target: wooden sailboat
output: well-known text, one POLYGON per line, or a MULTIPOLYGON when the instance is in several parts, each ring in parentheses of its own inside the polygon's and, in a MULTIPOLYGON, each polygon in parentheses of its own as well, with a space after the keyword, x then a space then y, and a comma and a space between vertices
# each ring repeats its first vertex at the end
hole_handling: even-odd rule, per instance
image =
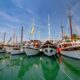
MULTIPOLYGON (((80 48, 80 41, 74 41, 74 39, 72 27, 72 19, 70 7, 69 8, 69 18, 70 30, 70 41, 69 42, 63 41, 58 45, 62 47, 61 48, 64 52, 65 50, 68 51, 79 50, 80 48)), ((63 33, 63 27, 62 29, 62 35, 63 33)))
POLYGON ((24 46, 24 50, 27 56, 33 56, 39 54, 39 49, 37 45, 39 44, 36 42, 35 43, 34 36, 34 29, 35 27, 34 22, 34 18, 33 21, 31 33, 33 37, 33 40, 30 41, 28 46, 24 46))
POLYGON ((48 41, 47 41, 44 43, 43 43, 42 47, 41 47, 44 54, 48 56, 52 56, 56 54, 57 53, 56 50, 57 49, 56 45, 55 45, 51 42, 50 35, 51 34, 50 29, 50 24, 49 15, 48 18, 48 27, 49 33, 49 37, 48 41))

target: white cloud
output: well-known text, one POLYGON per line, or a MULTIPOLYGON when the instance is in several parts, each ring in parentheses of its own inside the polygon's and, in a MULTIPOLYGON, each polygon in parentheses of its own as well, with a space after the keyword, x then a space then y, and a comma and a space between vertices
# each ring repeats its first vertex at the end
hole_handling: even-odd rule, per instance
POLYGON ((0 18, 7 21, 12 22, 20 23, 20 20, 15 16, 10 15, 7 13, 3 11, 0 11, 0 18))
POLYGON ((22 0, 12 0, 13 4, 20 8, 24 10, 33 16, 34 14, 29 8, 25 8, 23 5, 23 4, 22 0))
POLYGON ((79 8, 80 10, 79 5, 80 7, 80 0, 73 8, 73 10, 75 10, 79 8))
POLYGON ((0 11, 0 21, 3 20, 5 21, 2 21, 1 25, 0 23, 0 30, 1 36, 5 31, 7 33, 7 37, 8 37, 12 36, 13 32, 13 28, 15 27, 17 32, 17 30, 18 30, 20 26, 19 27, 20 21, 16 16, 12 16, 3 11, 0 11), (7 23, 7 21, 8 21, 8 22, 7 23))
POLYGON ((80 21, 79 17, 80 15, 80 0, 73 8, 73 14, 78 22, 79 21, 80 21))

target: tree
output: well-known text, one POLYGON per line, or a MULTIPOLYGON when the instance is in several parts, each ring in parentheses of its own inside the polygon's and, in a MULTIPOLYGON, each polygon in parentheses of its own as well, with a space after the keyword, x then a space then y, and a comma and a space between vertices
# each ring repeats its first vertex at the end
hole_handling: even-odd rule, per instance
POLYGON ((72 35, 74 40, 76 40, 80 39, 79 35, 75 34, 72 35))

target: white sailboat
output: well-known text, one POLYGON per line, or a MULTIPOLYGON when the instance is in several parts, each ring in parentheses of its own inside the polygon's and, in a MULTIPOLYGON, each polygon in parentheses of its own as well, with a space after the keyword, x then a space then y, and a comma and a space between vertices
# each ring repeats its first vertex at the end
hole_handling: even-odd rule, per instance
POLYGON ((24 53, 22 48, 22 44, 23 32, 23 27, 22 25, 21 34, 21 43, 19 44, 17 44, 17 35, 16 38, 16 44, 15 41, 15 31, 14 29, 13 40, 13 44, 12 44, 9 46, 7 46, 6 51, 6 52, 11 54, 12 55, 16 55, 24 53), (20 44, 21 44, 21 45, 20 46, 20 44))
POLYGON ((28 46, 24 46, 24 50, 27 56, 33 56, 39 54, 39 49, 36 45, 34 38, 34 27, 35 27, 34 23, 34 19, 33 17, 33 21, 31 33, 33 37, 33 38, 32 42, 31 40, 28 46))
POLYGON ((39 54, 39 48, 34 47, 34 40, 31 44, 30 42, 30 45, 26 47, 27 46, 24 46, 24 50, 27 56, 33 56, 39 54))
POLYGON ((19 48, 13 47, 10 52, 11 52, 11 55, 18 55, 23 53, 23 51, 19 48))
POLYGON ((51 34, 50 30, 50 26, 49 15, 48 17, 48 24, 49 36, 49 40, 44 43, 41 48, 42 48, 43 53, 48 56, 52 56, 56 54, 57 52, 56 51, 57 47, 51 42, 50 35, 51 34))
POLYGON ((56 45, 55 45, 49 41, 46 41, 42 46, 42 50, 45 55, 50 56, 56 55, 57 52, 56 51, 57 48, 56 45))

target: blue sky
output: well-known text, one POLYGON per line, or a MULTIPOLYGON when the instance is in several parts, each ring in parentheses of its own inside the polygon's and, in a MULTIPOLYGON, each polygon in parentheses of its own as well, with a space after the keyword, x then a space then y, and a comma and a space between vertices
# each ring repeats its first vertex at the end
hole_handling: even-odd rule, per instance
POLYGON ((16 36, 17 34, 19 42, 20 40, 20 33, 22 25, 24 26, 24 40, 28 40, 29 38, 32 39, 32 35, 30 35, 30 33, 32 26, 32 20, 34 16, 35 28, 35 39, 38 39, 39 37, 39 32, 40 30, 41 39, 47 39, 48 37, 48 15, 50 15, 51 32, 51 38, 54 39, 60 39, 61 37, 61 25, 65 26, 64 27, 64 31, 69 35, 70 34, 68 20, 68 7, 70 2, 72 15, 73 24, 72 24, 74 28, 73 31, 74 32, 80 35, 79 31, 80 25, 80 0, 0 0, 0 41, 4 40, 3 39, 3 34, 4 32, 8 33, 6 35, 6 40, 9 40, 10 37, 13 36, 13 31, 15 27, 16 36), (76 27, 76 31, 75 29, 76 27))

